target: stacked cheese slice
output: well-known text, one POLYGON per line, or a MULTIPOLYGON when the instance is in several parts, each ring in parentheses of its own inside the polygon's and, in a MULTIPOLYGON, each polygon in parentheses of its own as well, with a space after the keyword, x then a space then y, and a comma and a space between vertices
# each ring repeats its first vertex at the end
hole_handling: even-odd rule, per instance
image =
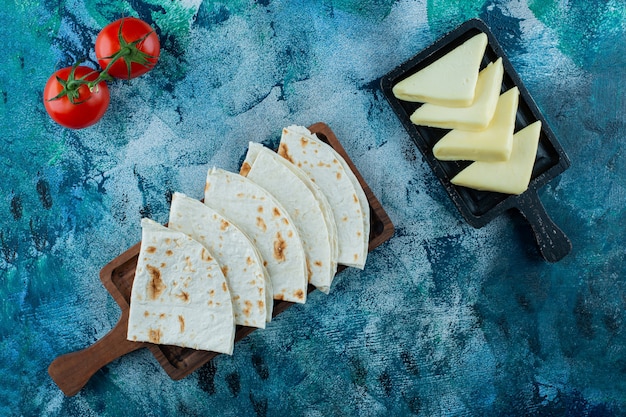
POLYGON ((454 184, 482 190, 514 194, 520 194, 527 189, 535 160, 542 123, 538 120, 515 134, 515 124, 520 91, 515 86, 502 93, 504 69, 501 58, 489 63, 480 71, 488 40, 486 34, 481 33, 472 37, 434 62, 399 82, 393 88, 394 95, 401 100, 424 103, 409 117, 414 124, 436 128, 451 129, 433 146, 433 155, 441 161, 461 160, 474 162, 450 180, 454 184))
POLYGON ((304 127, 292 126, 283 129, 278 153, 258 143, 251 143, 239 173, 216 168, 208 169, 202 202, 178 193, 173 193, 168 224, 164 226, 148 219, 142 219, 142 239, 131 295, 127 339, 180 346, 229 354, 233 352, 236 325, 263 328, 271 320, 274 300, 302 303, 306 302, 309 284, 328 294, 339 264, 364 269, 368 249, 370 219, 368 201, 361 185, 342 156, 304 127))

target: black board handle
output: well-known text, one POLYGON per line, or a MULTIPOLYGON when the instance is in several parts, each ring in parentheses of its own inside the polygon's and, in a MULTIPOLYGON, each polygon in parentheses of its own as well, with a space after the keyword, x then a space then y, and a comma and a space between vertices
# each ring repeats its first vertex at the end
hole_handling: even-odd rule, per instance
POLYGON ((518 203, 518 208, 531 226, 541 254, 546 261, 551 262, 556 262, 560 260, 570 253, 572 248, 572 244, 569 238, 565 234, 551 219, 540 200, 535 189, 530 189, 519 196, 518 203))

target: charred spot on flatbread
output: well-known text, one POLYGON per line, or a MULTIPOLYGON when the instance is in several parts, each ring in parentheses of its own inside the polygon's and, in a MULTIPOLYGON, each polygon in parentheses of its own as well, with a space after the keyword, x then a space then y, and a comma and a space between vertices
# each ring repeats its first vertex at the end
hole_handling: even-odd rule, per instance
POLYGON ((244 302, 245 306, 243 312, 246 317, 250 317, 250 316, 252 312, 252 303, 248 300, 247 300, 244 302))
POLYGON ((294 163, 293 159, 292 158, 289 154, 289 150, 287 145, 284 143, 280 143, 279 146, 278 150, 278 154, 289 161, 289 162, 294 163))
POLYGON ((158 299, 163 292, 165 290, 166 286, 161 277, 161 272, 158 268, 151 265, 147 265, 146 268, 150 277, 147 288, 147 294, 150 299, 154 300, 158 299))
MULTIPOLYGON (((192 261, 190 257, 186 255, 185 260, 186 266, 182 269, 185 271, 192 272, 196 272, 192 261)), ((208 261, 212 259, 206 250, 203 247, 201 254, 201 258, 206 261, 208 261)))
POLYGON ((229 222, 224 219, 221 219, 220 222, 220 229, 221 231, 225 231, 229 226, 229 222))
POLYGON ((157 250, 158 249, 154 246, 150 246, 146 248, 146 252, 152 254, 154 254, 157 250))
POLYGON ((276 217, 280 217, 281 215, 281 214, 280 210, 276 207, 274 207, 272 211, 272 212, 275 218, 276 217))
POLYGON ((172 256, 173 255, 173 251, 171 249, 167 249, 169 250, 166 250, 165 254, 168 256, 172 256))
POLYGON ((211 255, 209 251, 204 248, 202 248, 201 255, 201 259, 204 261, 209 262, 213 261, 213 257, 211 255))
POLYGON ((186 303, 189 302, 190 298, 190 296, 188 292, 182 291, 175 296, 186 303))
POLYGON ((267 231, 267 226, 263 218, 259 217, 256 218, 256 223, 257 227, 263 231, 263 232, 267 231))
POLYGON ((228 273, 229 269, 227 265, 223 265, 221 268, 223 274, 226 278, 228 275, 228 273))
POLYGON ((244 162, 241 167, 240 170, 240 175, 245 176, 249 173, 251 169, 251 165, 247 162, 244 162))
POLYGON ((155 343, 156 344, 160 343, 160 340, 162 336, 162 333, 160 329, 154 329, 150 328, 148 332, 148 338, 151 343, 155 343))
POLYGON ((281 232, 277 232, 276 236, 274 240, 274 244, 273 257, 278 261, 283 263, 286 259, 285 252, 287 247, 287 243, 282 236, 281 232))
POLYGON ((304 300, 305 293, 304 292, 302 289, 299 289, 294 292, 294 294, 295 298, 299 300, 304 300))
POLYGON ((183 316, 182 315, 178 315, 178 319, 180 327, 180 332, 183 333, 185 329, 185 321, 183 316))

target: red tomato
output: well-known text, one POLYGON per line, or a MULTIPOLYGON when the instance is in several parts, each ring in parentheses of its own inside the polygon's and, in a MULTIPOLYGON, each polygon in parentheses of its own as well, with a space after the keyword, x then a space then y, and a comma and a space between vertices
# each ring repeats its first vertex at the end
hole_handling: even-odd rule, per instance
POLYGON ((152 27, 142 20, 132 17, 126 17, 111 23, 103 28, 97 36, 95 44, 95 53, 101 67, 113 77, 123 79, 129 79, 137 77, 151 70, 158 60, 160 52, 160 45, 158 37, 152 27))
POLYGON ((44 105, 48 113, 53 120, 62 126, 74 129, 81 129, 92 125, 101 119, 105 113, 110 101, 110 95, 108 87, 105 82, 101 81, 90 90, 89 86, 84 82, 89 81, 95 81, 100 73, 86 66, 64 67, 56 72, 48 79, 44 89, 43 98, 44 105))

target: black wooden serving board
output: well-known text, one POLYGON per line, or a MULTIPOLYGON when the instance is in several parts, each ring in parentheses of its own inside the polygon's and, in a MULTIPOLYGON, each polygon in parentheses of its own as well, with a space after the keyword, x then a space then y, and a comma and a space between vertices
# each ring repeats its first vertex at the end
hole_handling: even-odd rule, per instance
POLYGON ((436 176, 440 181, 460 213, 471 226, 480 228, 507 210, 518 209, 531 225, 542 255, 547 261, 556 262, 568 254, 572 247, 570 240, 554 223, 546 212, 537 194, 537 190, 571 166, 569 159, 528 91, 493 34, 485 23, 477 18, 466 22, 437 41, 429 47, 382 77, 380 83, 383 92, 389 103, 436 176), (422 104, 398 99, 391 93, 394 85, 430 64, 480 32, 487 34, 488 41, 481 68, 501 57, 505 69, 501 92, 517 86, 520 93, 515 129, 517 131, 537 120, 541 121, 542 125, 537 154, 528 189, 520 195, 512 195, 486 191, 480 191, 452 184, 450 180, 472 162, 465 161, 441 161, 435 158, 432 150, 435 143, 446 134, 448 130, 415 125, 410 120, 410 115, 422 104))

